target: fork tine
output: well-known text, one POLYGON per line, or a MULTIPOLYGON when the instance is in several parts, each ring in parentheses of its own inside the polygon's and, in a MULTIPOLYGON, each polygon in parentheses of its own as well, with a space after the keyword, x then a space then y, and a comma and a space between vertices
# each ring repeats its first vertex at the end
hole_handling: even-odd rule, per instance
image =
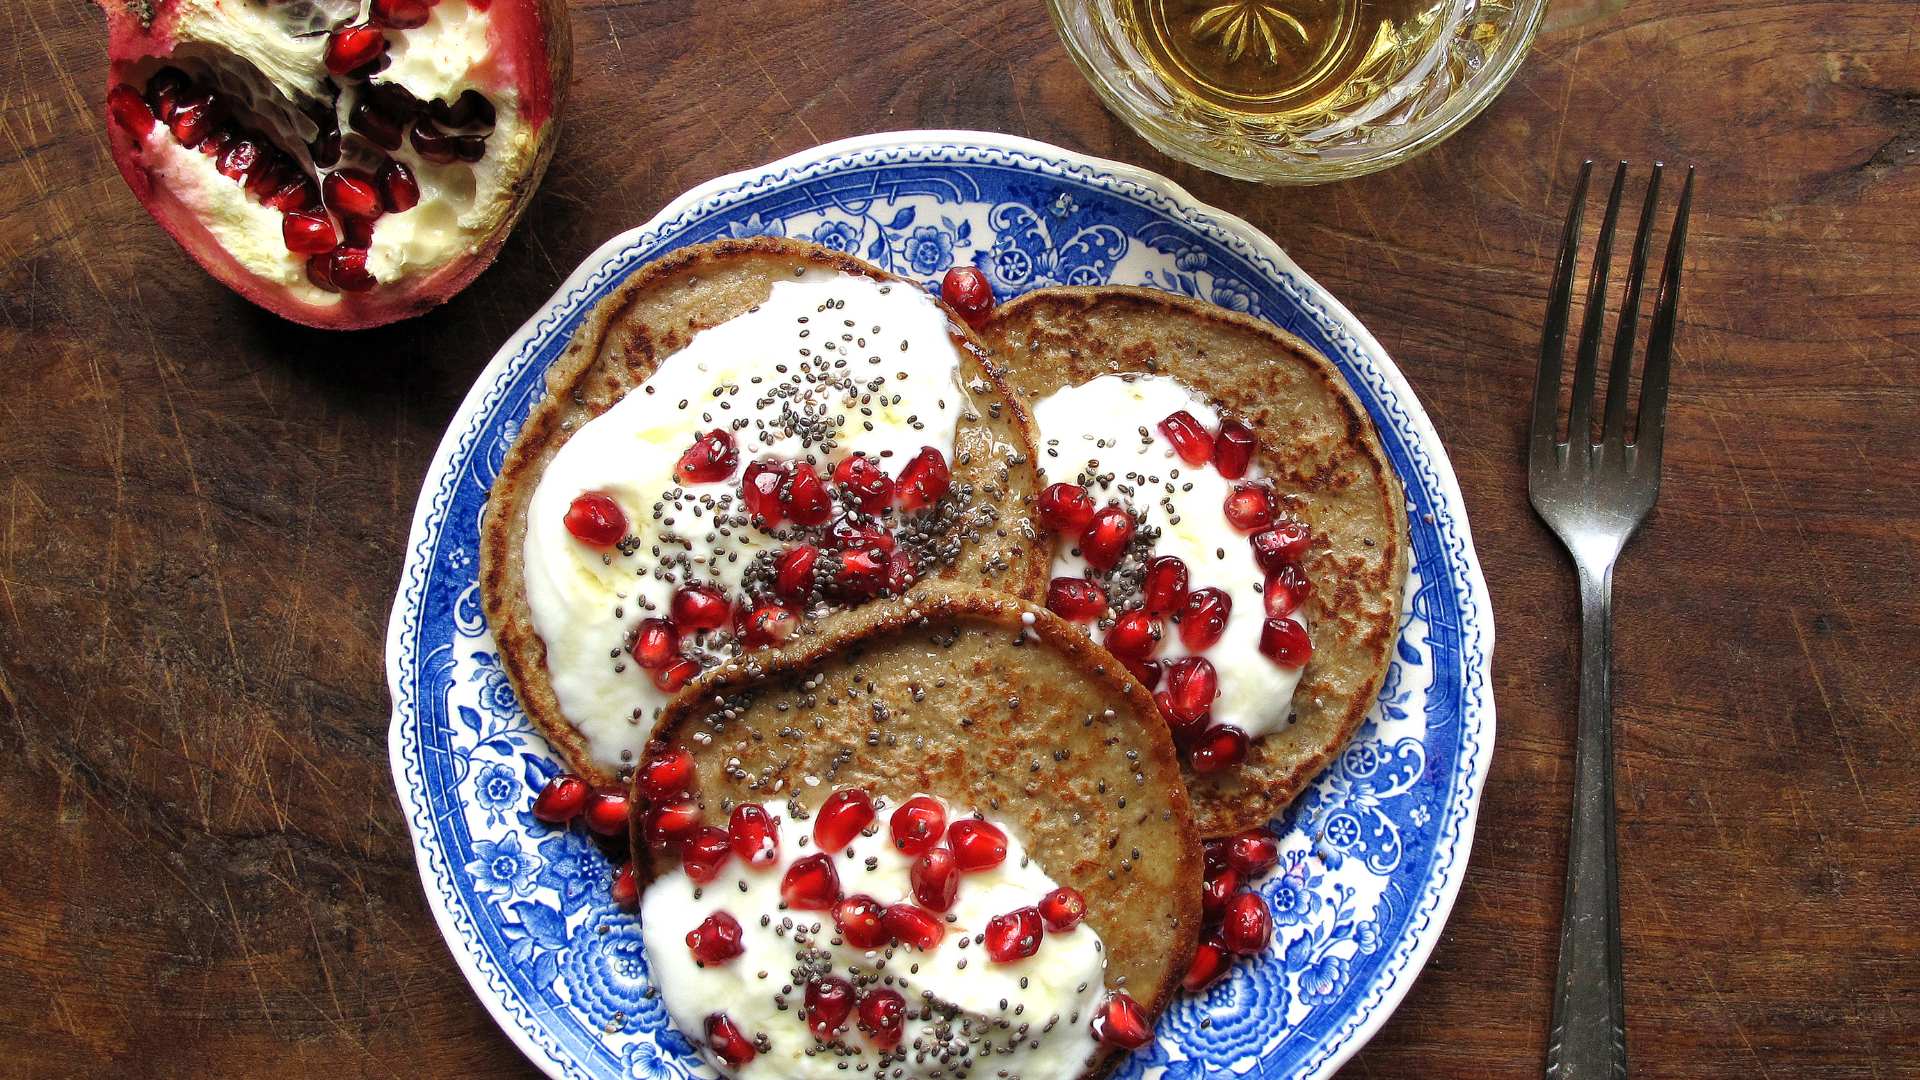
POLYGON ((1567 439, 1570 447, 1591 443, 1591 414, 1597 370, 1597 360, 1605 319, 1605 304, 1612 246, 1628 165, 1623 160, 1618 166, 1610 192, 1601 230, 1597 238, 1574 377, 1567 439))
POLYGON ((1636 236, 1620 317, 1616 330, 1613 355, 1609 372, 1603 426, 1603 442, 1614 447, 1623 443, 1628 387, 1637 332, 1640 304, 1652 224, 1665 164, 1655 162, 1636 236))
POLYGON ((1556 441, 1559 393, 1570 312, 1572 285, 1585 204, 1593 163, 1589 160, 1583 164, 1573 195, 1550 293, 1543 337, 1541 362, 1537 371, 1530 441, 1533 458, 1539 462, 1556 441))
POLYGON ((1662 449, 1672 346, 1677 322, 1677 311, 1695 170, 1689 167, 1670 239, 1650 335, 1636 434, 1636 468, 1658 474, 1662 449))

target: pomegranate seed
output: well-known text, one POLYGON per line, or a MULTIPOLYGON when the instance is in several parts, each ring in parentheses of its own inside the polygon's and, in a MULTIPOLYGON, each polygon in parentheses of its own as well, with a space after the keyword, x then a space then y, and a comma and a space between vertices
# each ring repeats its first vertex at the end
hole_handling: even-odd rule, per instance
POLYGON ((1278 666, 1297 669, 1305 666, 1312 658, 1313 646, 1307 630, 1299 623, 1289 618, 1269 618, 1264 623, 1259 644, 1261 653, 1278 666))
POLYGON ((654 810, 648 823, 648 837, 651 842, 662 845, 679 845, 700 826, 701 812, 697 803, 691 795, 681 795, 666 802, 654 810))
POLYGON ((945 928, 939 917, 911 904, 901 903, 889 906, 882 915, 882 924, 892 938, 922 951, 930 951, 937 947, 944 936, 945 928))
POLYGON ((650 670, 662 668, 679 656, 679 633, 672 620, 660 618, 648 618, 641 621, 630 649, 633 660, 643 668, 650 670))
POLYGON ((734 808, 730 815, 727 832, 731 852, 750 866, 768 866, 777 859, 779 848, 778 831, 773 821, 761 805, 753 803, 742 803, 734 808))
POLYGON ((670 610, 674 624, 688 630, 716 629, 726 625, 731 620, 731 606, 723 593, 711 587, 699 585, 688 585, 678 590, 671 599, 670 610))
POLYGON ((619 789, 604 788, 593 791, 586 800, 582 812, 582 817, 589 829, 598 834, 611 837, 623 835, 627 832, 629 817, 629 802, 626 794, 619 789))
POLYGON ((237 137, 235 129, 229 124, 223 123, 205 135, 197 147, 202 154, 211 158, 217 158, 237 137))
POLYGON ((936 847, 923 853, 912 863, 909 873, 911 890, 916 901, 924 907, 941 912, 950 910, 957 896, 960 874, 958 861, 951 849, 936 847))
POLYGON ((841 591, 855 598, 872 598, 884 590, 887 584, 889 555, 877 548, 861 547, 839 553, 836 585, 841 591))
POLYGON ((908 552, 904 549, 896 549, 887 559, 887 590, 896 596, 903 593, 917 580, 918 573, 908 552))
POLYGON ((1241 955, 1248 955, 1264 951, 1270 942, 1272 925, 1271 916, 1265 899, 1257 893, 1241 892, 1228 901, 1220 929, 1221 939, 1230 950, 1241 955))
POLYGON ((1228 479, 1239 479, 1246 474, 1257 446, 1257 438, 1253 430, 1243 422, 1230 417, 1223 417, 1215 439, 1214 465, 1219 474, 1228 479))
POLYGON ((1190 652, 1202 652, 1218 642, 1227 624, 1231 611, 1231 597, 1218 588, 1204 588, 1191 592, 1179 618, 1180 638, 1190 652))
MULTIPOLYGON (((317 209, 320 205, 319 191, 310 178, 303 176, 290 180, 261 198, 262 205, 284 213, 296 211, 317 209)), ((255 177, 263 175, 262 170, 256 170, 255 177)))
POLYGON ((1038 911, 1048 931, 1061 934, 1070 931, 1079 925, 1085 916, 1086 902, 1083 895, 1071 887, 1063 886, 1050 891, 1038 904, 1038 911))
MULTIPOLYGON (((378 282, 366 268, 367 251, 365 247, 350 247, 344 246, 335 249, 325 257, 328 261, 327 276, 338 289, 347 292, 366 292, 378 282)), ((348 228, 350 233, 355 222, 348 222, 348 228)))
POLYGON ((1161 690, 1154 695, 1155 703, 1168 725, 1170 734, 1176 747, 1182 750, 1189 750, 1198 739, 1212 723, 1210 711, 1190 720, 1177 714, 1169 691, 1161 690))
POLYGON ((477 162, 485 154, 485 135, 455 135, 440 130, 434 121, 427 117, 420 117, 412 131, 410 141, 416 152, 424 159, 440 164, 447 164, 457 161, 477 162))
POLYGON ((329 36, 322 59, 329 72, 337 76, 343 76, 360 69, 380 58, 387 51, 387 43, 380 29, 366 24, 338 28, 329 36))
POLYGON ((840 901, 833 907, 833 919, 843 941, 853 948, 867 950, 883 948, 892 938, 881 922, 885 908, 871 896, 856 894, 840 901))
POLYGON ((1074 621, 1089 621, 1101 617, 1107 610, 1107 596, 1099 586, 1084 578, 1055 578, 1050 581, 1046 596, 1046 607, 1065 618, 1074 621))
POLYGON ((420 188, 411 170, 401 161, 389 158, 376 175, 382 208, 386 211, 397 213, 406 211, 417 205, 420 199, 420 188))
POLYGON ((123 83, 115 86, 108 94, 109 112, 113 120, 139 140, 150 134, 156 125, 156 118, 139 91, 131 85, 123 83))
POLYGON ((1203 856, 1204 872, 1207 879, 1211 880, 1229 868, 1226 839, 1221 838, 1210 838, 1203 841, 1203 856))
POLYGON ((1165 694, 1170 704, 1173 719, 1190 723, 1205 715, 1218 694, 1218 675, 1212 664, 1203 657, 1181 657, 1165 664, 1166 686, 1165 694))
POLYGON ((947 462, 938 450, 924 446, 903 468, 896 483, 896 497, 901 510, 916 511, 934 504, 948 492, 951 479, 947 462))
POLYGON ((743 1067, 752 1061, 756 1055, 754 1044, 731 1019, 723 1013, 714 1013, 705 1020, 705 1032, 706 1038, 715 1055, 725 1064, 735 1069, 743 1067))
POLYGON ((901 994, 891 989, 881 988, 870 991, 860 998, 858 1009, 861 1028, 879 1050, 889 1050, 898 1045, 902 1037, 906 1012, 906 1002, 901 994))
POLYGON ((1237 835, 1230 840, 1227 847, 1227 856, 1232 867, 1250 880, 1260 876, 1277 866, 1278 853, 1277 844, 1273 837, 1264 831, 1255 829, 1237 835))
POLYGON ((800 600, 812 589, 814 568, 820 554, 818 549, 810 545, 801 544, 786 549, 777 559, 775 565, 775 590, 778 595, 791 600, 800 600))
POLYGON ((1306 553, 1311 537, 1308 526, 1296 520, 1286 520, 1253 535, 1250 539, 1256 562, 1266 573, 1275 573, 1283 566, 1300 562, 1306 553))
POLYGON ((1179 457, 1189 465, 1197 467, 1207 464, 1212 457, 1214 448, 1214 438, 1189 411, 1182 410, 1171 414, 1160 422, 1157 429, 1169 439, 1179 457))
POLYGON ((641 790, 650 800, 661 801, 690 789, 692 783, 694 766, 691 754, 683 748, 675 747, 651 758, 639 770, 638 781, 641 790))
POLYGON ((1033 956, 1038 950, 1042 936, 1042 918, 1037 908, 1026 907, 990 918, 984 933, 984 942, 990 959, 997 963, 1007 963, 1033 956))
POLYGON ((710 914, 695 928, 685 935, 685 941, 691 953, 703 965, 722 963, 743 954, 742 928, 735 918, 727 912, 718 911, 710 914))
POLYGON ((890 529, 877 525, 853 525, 846 518, 834 523, 829 532, 828 545, 844 551, 865 550, 873 552, 877 557, 889 555, 896 550, 896 541, 890 529))
POLYGON ((1148 562, 1142 584, 1144 608, 1147 613, 1156 616, 1169 616, 1186 604, 1188 593, 1188 570, 1185 563, 1175 556, 1158 556, 1148 562))
POLYGON ((1057 532, 1075 532, 1084 529, 1093 516, 1095 509, 1093 501, 1082 486, 1069 483, 1054 483, 1041 492, 1036 503, 1036 517, 1044 527, 1057 532))
POLYGON ((290 251, 300 254, 313 255, 331 251, 339 241, 332 222, 323 214, 304 211, 287 214, 283 219, 283 238, 285 245, 290 251))
POLYGON ((789 640, 798 630, 798 617, 790 610, 781 606, 768 604, 756 608, 748 618, 743 638, 749 647, 776 645, 789 640))
POLYGON ((1201 907, 1204 921, 1210 924, 1216 923, 1224 914, 1228 901, 1240 891, 1241 879, 1239 872, 1229 867, 1208 878, 1203 885, 1201 895, 1201 907))
POLYGON ((732 853, 729 830, 712 826, 704 826, 697 830, 683 844, 683 868, 689 878, 697 883, 704 884, 714 880, 732 853))
POLYGON ((806 987, 804 994, 807 1025, 817 1039, 827 1041, 845 1024, 854 1007, 855 993, 851 983, 837 976, 826 976, 811 980, 806 987))
POLYGON ((779 462, 756 461, 748 464, 743 474, 741 488, 742 502, 751 514, 756 515, 762 528, 770 528, 779 523, 783 516, 780 501, 780 491, 788 475, 788 468, 779 462))
POLYGON ((340 217, 364 220, 373 220, 384 212, 379 190, 372 175, 360 169, 342 169, 328 174, 322 185, 322 194, 327 207, 340 217))
POLYGON ((875 819, 875 809, 869 794, 862 788, 844 788, 832 793, 816 813, 812 833, 816 845, 822 852, 838 852, 843 850, 875 819))
POLYGON ((1212 986, 1224 977, 1231 965, 1231 954, 1224 944, 1216 935, 1208 935, 1199 944, 1182 980, 1182 986, 1188 993, 1198 993, 1212 986))
POLYGON ((1243 532, 1251 532, 1271 524, 1274 519, 1276 511, 1270 491, 1265 484, 1244 482, 1235 485, 1228 495, 1223 506, 1223 511, 1231 526, 1243 532))
POLYGON ((259 165, 262 157, 262 149, 259 143, 250 138, 240 137, 229 142, 220 152, 216 164, 216 170, 231 180, 244 180, 259 165))
POLYGON ((1107 633, 1104 642, 1109 651, 1124 659, 1146 660, 1157 650, 1163 633, 1161 624, 1141 610, 1136 609, 1119 616, 1107 633))
POLYGON ((370 14, 372 20, 384 26, 395 29, 413 29, 425 25, 430 16, 432 5, 428 0, 372 0, 370 14))
POLYGON ((969 873, 987 870, 1000 865, 1007 855, 1007 840, 1005 834, 995 825, 976 818, 963 818, 949 826, 948 843, 955 856, 957 866, 961 871, 969 873))
POLYGON ((856 453, 842 460, 833 471, 834 482, 843 491, 851 495, 860 509, 870 514, 879 514, 891 507, 895 490, 894 480, 872 459, 863 454, 856 453))
POLYGON ((652 681, 657 689, 665 693, 677 693, 702 672, 702 668, 697 661, 683 655, 674 658, 665 665, 652 672, 652 681))
POLYGON ((1145 1012, 1137 1002, 1124 992, 1116 991, 1108 996, 1091 1022, 1092 1033, 1101 1042, 1130 1051, 1143 1047, 1152 1039, 1145 1012))
POLYGON ((192 83, 188 76, 178 68, 167 67, 159 70, 148 81, 145 100, 158 120, 165 121, 170 119, 179 99, 191 89, 192 83))
POLYGON ((903 855, 918 856, 930 851, 938 844, 946 829, 947 819, 945 808, 939 800, 924 794, 910 799, 895 810, 890 819, 890 830, 894 847, 903 855))
POLYGON ((616 905, 625 910, 632 910, 638 907, 639 895, 636 876, 631 861, 621 865, 610 885, 610 897, 616 905))
POLYGON ((349 113, 349 126, 386 151, 397 151, 402 145, 408 125, 412 123, 418 108, 417 100, 402 85, 386 83, 370 87, 359 96, 349 113))
POLYGON ((785 514, 797 524, 805 526, 817 526, 828 522, 832 511, 832 500, 828 489, 811 464, 799 461, 793 467, 780 496, 780 505, 785 514))
POLYGON ((1135 533, 1136 523, 1133 515, 1124 508, 1111 506, 1094 513, 1080 538, 1080 549, 1089 564, 1098 569, 1110 569, 1117 565, 1135 533))
POLYGON ((213 95, 205 90, 184 95, 175 103, 167 121, 170 131, 181 145, 188 148, 196 147, 214 130, 221 118, 222 111, 213 95))
POLYGON ((1216 725, 1205 730, 1189 753, 1189 762, 1195 773, 1209 775, 1240 764, 1246 760, 1249 744, 1248 736, 1240 728, 1228 725, 1216 725))
POLYGON ((697 436, 692 444, 680 457, 675 470, 675 478, 685 483, 711 483, 723 481, 731 476, 738 463, 738 453, 733 436, 725 430, 716 428, 697 436))
POLYGON ((831 857, 823 853, 816 853, 801 858, 792 864, 785 873, 781 886, 781 897, 788 907, 800 910, 827 911, 841 898, 841 886, 831 857))
POLYGON ((1264 604, 1267 615, 1271 618, 1284 618, 1294 612, 1311 594, 1311 582, 1297 565, 1286 565, 1269 575, 1264 585, 1264 604))
POLYGON ((942 281, 940 291, 941 298, 958 312, 965 321, 976 327, 983 323, 993 308, 994 298, 991 286, 986 277, 976 266, 958 265, 947 270, 942 281))
POLYGON ((565 824, 582 812, 591 788, 585 780, 575 774, 562 774, 549 780, 535 799, 532 812, 538 820, 552 824, 565 824))
POLYGON ((1162 677, 1162 665, 1159 661, 1124 657, 1119 657, 1121 662, 1147 690, 1152 691, 1159 685, 1162 677))

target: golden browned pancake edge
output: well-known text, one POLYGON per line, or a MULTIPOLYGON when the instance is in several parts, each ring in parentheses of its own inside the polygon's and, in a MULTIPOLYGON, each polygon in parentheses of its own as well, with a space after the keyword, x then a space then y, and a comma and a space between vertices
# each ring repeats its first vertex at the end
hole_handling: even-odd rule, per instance
MULTIPOLYGON (((575 771, 597 784, 616 783, 619 775, 591 760, 584 738, 563 716, 547 674, 545 645, 534 629, 525 591, 523 557, 527 507, 549 461, 574 431, 644 382, 664 359, 685 346, 695 333, 738 316, 765 299, 774 282, 809 269, 834 270, 919 287, 858 259, 811 243, 780 238, 758 237, 711 242, 678 249, 642 267, 597 305, 546 374, 547 391, 525 422, 492 488, 481 529, 480 578, 483 607, 509 679, 534 724, 575 771)), ((999 529, 968 547, 942 577, 985 582, 1024 598, 1039 597, 1047 579, 1047 550, 1032 536, 1025 509, 1036 487, 1029 418, 984 359, 985 349, 957 316, 943 306, 954 334, 965 340, 961 379, 988 386, 975 397, 1002 408, 983 411, 977 421, 961 420, 951 467, 954 484, 994 489, 999 529), (1024 455, 1019 468, 1005 466, 1010 449, 1024 455), (966 450, 972 465, 959 462, 966 450)), ((820 628, 809 623, 798 644, 820 628)))
MULTIPOLYGON (((1156 1020, 1179 986, 1197 942, 1202 865, 1197 834, 1174 747, 1145 690, 1079 628, 1042 609, 984 590, 928 582, 899 599, 857 607, 799 650, 752 655, 707 673, 694 696, 683 695, 668 707, 648 753, 679 745, 694 755, 697 793, 708 821, 722 820, 734 802, 799 799, 811 810, 838 787, 859 786, 895 805, 917 792, 932 793, 1006 822, 1052 877, 1087 896, 1088 922, 1106 942, 1109 986, 1119 982, 1156 1020)), ((651 856, 640 826, 645 798, 634 785, 633 863, 646 880, 651 856)), ((1102 1076, 1124 1056, 1107 1053, 1087 1075, 1102 1076)))
POLYGON ((1264 322, 1201 302, 1154 290, 1114 286, 1040 289, 1002 305, 982 331, 1009 386, 1031 405, 1056 390, 1113 372, 1169 374, 1253 427, 1260 437, 1259 460, 1292 513, 1311 525, 1314 539, 1304 565, 1314 589, 1305 609, 1315 650, 1293 698, 1295 722, 1254 742, 1245 765, 1206 777, 1187 771, 1186 778, 1201 833, 1217 837, 1259 825, 1276 816, 1349 741, 1382 688, 1398 634, 1410 552, 1404 494, 1371 420, 1333 364, 1303 341, 1264 322))

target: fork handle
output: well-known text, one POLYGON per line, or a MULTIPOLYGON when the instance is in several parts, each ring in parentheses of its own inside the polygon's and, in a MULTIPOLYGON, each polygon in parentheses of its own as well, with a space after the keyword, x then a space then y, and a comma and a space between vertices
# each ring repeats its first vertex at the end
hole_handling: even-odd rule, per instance
POLYGON ((1628 1076, 1618 896, 1618 873, 1613 766, 1611 694, 1611 558, 1600 568, 1579 565, 1583 622, 1574 798, 1557 977, 1546 1067, 1548 1080, 1624 1080, 1628 1076))

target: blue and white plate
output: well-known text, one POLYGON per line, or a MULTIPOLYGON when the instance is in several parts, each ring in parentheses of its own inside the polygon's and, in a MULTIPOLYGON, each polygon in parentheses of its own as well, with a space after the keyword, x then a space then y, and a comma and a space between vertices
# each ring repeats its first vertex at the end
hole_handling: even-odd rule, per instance
POLYGON ((651 995, 637 922, 609 901, 610 865, 583 833, 544 826, 529 815, 531 796, 559 766, 515 701, 481 613, 477 581, 477 533, 487 493, 521 424, 543 389, 543 373, 596 302, 643 264, 680 245, 753 233, 801 237, 857 254, 900 275, 934 284, 951 264, 980 265, 1003 298, 1041 285, 1119 283, 1169 289, 1262 317, 1308 340, 1336 362, 1374 418, 1407 491, 1415 563, 1398 651, 1379 701, 1355 741, 1281 820, 1282 867, 1261 886, 1276 916, 1272 952, 1201 996, 1180 999, 1123 1077, 1326 1077, 1361 1046, 1403 997, 1436 942, 1463 876, 1493 743, 1492 616, 1453 471, 1427 416, 1383 349, 1355 319, 1259 231, 1144 170, 1013 137, 975 132, 900 132, 846 140, 703 185, 675 200, 652 221, 603 245, 492 359, 450 425, 427 476, 416 512, 388 637, 392 768, 430 905, 459 965, 502 1027, 537 1065, 556 1078, 713 1076, 651 995))

